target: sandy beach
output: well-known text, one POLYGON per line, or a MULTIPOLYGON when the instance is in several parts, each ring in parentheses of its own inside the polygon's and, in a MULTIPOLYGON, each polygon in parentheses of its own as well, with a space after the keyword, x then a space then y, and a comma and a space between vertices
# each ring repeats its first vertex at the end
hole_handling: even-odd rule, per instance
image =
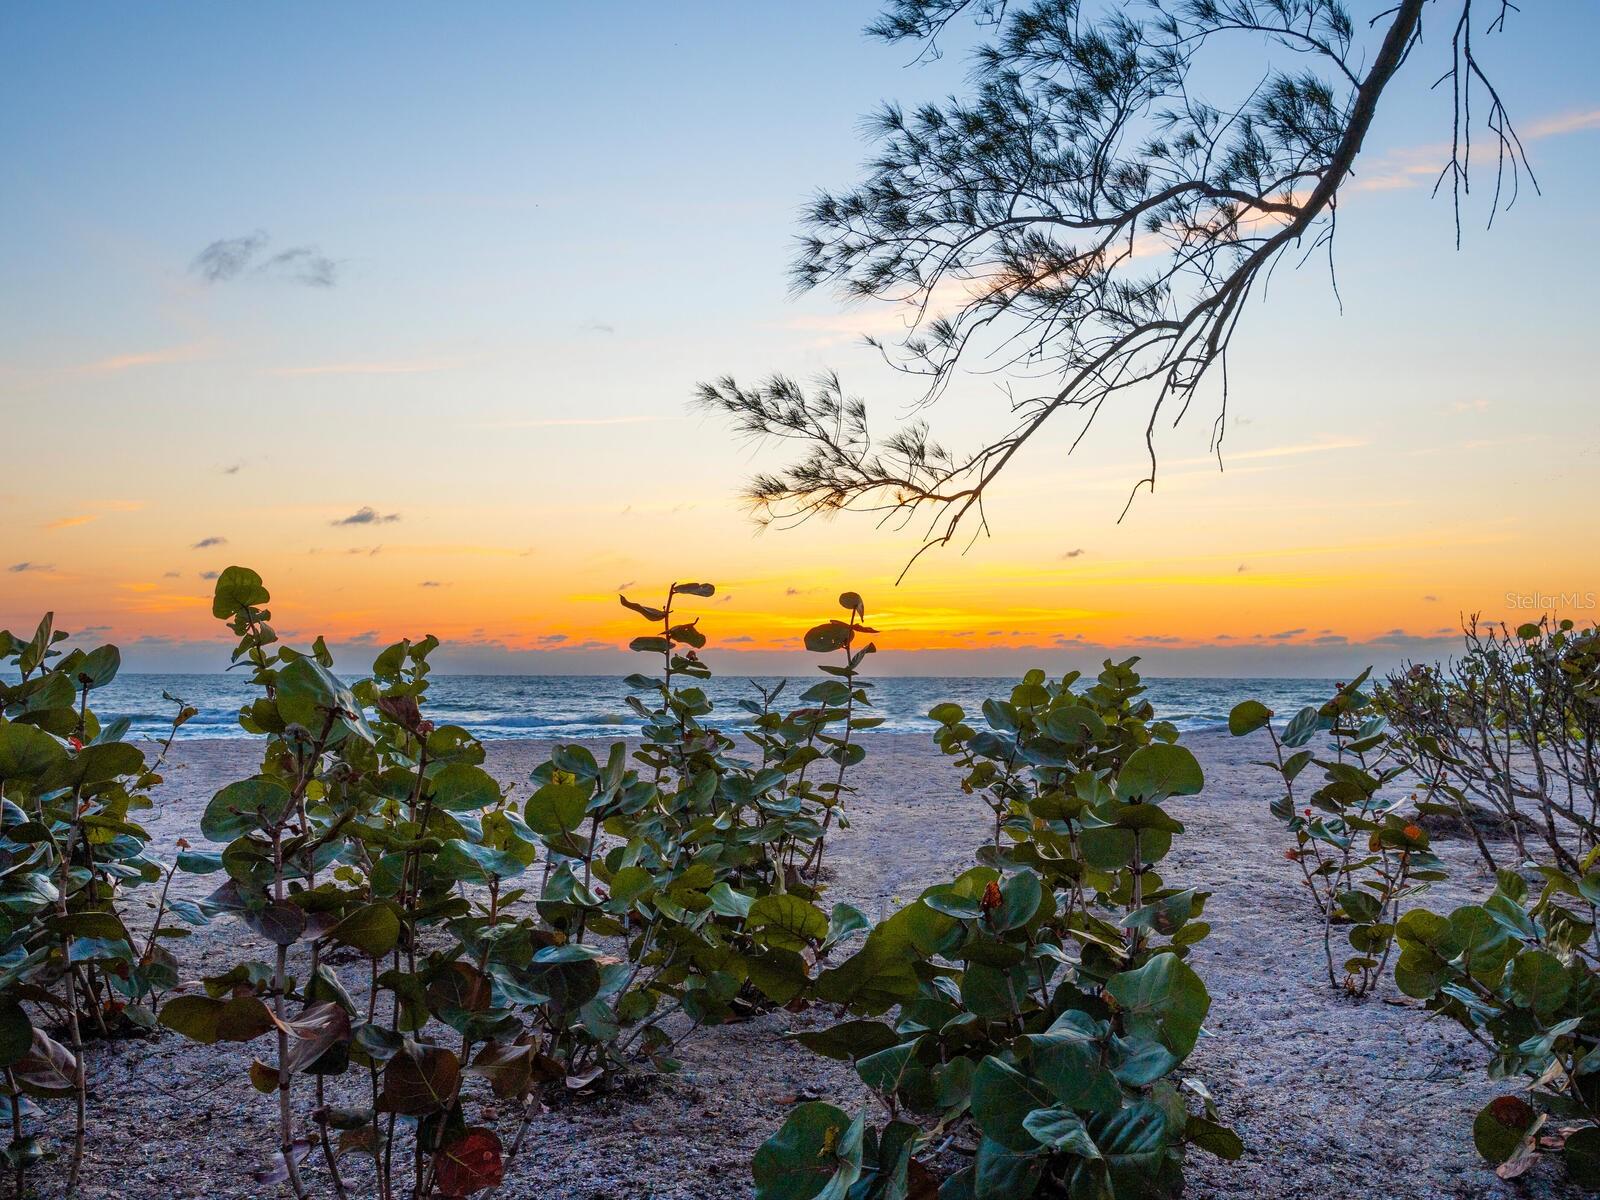
MULTIPOLYGON (((1213 995, 1208 1032, 1190 1063, 1246 1146, 1244 1159, 1228 1165, 1196 1151, 1190 1158, 1191 1195, 1228 1200, 1435 1200, 1447 1197, 1557 1197, 1569 1194, 1547 1165, 1512 1183, 1499 1182, 1471 1148, 1471 1118, 1499 1089, 1484 1075, 1482 1054, 1456 1026, 1432 1020, 1398 995, 1391 981, 1363 1004, 1333 995, 1322 977, 1321 928, 1282 854, 1283 837, 1266 810, 1272 780, 1254 761, 1267 746, 1206 732, 1184 738, 1206 768, 1205 793, 1169 806, 1188 826, 1175 848, 1170 877, 1214 891, 1205 914, 1215 930, 1191 959, 1213 995)), ((684 1046, 682 1074, 556 1108, 535 1120, 519 1170, 497 1195, 512 1200, 709 1200, 750 1196, 749 1158, 798 1098, 822 1098, 852 1108, 870 1101, 851 1070, 782 1039, 786 1032, 832 1024, 833 1014, 816 1008, 703 1031, 684 1046)), ((83 1195, 109 1200, 256 1198, 265 1191, 251 1176, 276 1140, 271 1101, 253 1090, 245 1073, 253 1047, 201 1047, 165 1031, 153 1040, 94 1045, 90 1051, 91 1123, 83 1195)), ((955 769, 928 741, 908 735, 877 735, 859 772, 851 827, 830 843, 831 899, 848 900, 877 916, 967 865, 987 826, 988 810, 959 791, 955 769)), ((177 744, 148 822, 157 855, 171 856, 176 838, 194 833, 203 804, 225 782, 251 774, 259 745, 243 740, 199 740, 177 744)), ((188 938, 179 950, 185 979, 215 972, 255 936, 233 921, 220 921, 188 938)), ((1443 910, 1489 891, 1469 844, 1441 839, 1436 848, 1454 874, 1423 901, 1443 910)), ((488 742, 489 769, 521 798, 548 742, 488 742)), ((315 1194, 333 1194, 315 1159, 308 1172, 315 1194)), ((176 890, 203 896, 211 881, 186 877, 176 890)), ((54 1164, 39 1173, 44 1195, 59 1182, 54 1164)), ((516 1121, 501 1112, 502 1133, 509 1139, 516 1121)), ((145 897, 135 895, 129 912, 137 922, 145 897)), ((489 1098, 469 1089, 473 1107, 489 1098)))

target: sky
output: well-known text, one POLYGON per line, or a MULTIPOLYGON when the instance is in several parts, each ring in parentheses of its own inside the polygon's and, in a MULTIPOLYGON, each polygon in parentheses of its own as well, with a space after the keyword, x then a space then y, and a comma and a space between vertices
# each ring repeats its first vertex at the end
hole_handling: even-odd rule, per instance
MULTIPOLYGON (((438 635, 444 670, 594 673, 630 669, 624 645, 642 626, 614 597, 657 598, 674 578, 712 580, 719 592, 695 611, 728 669, 789 669, 805 627, 836 615, 840 590, 862 593, 889 673, 1000 674, 1140 653, 1153 674, 1328 675, 1450 653, 1464 615, 1521 620, 1545 608, 1592 620, 1600 588, 1593 292, 1600 95, 1590 65, 1600 7, 1578 0, 1531 5, 1483 48, 1541 183, 1486 230, 1483 191, 1469 203, 1459 252, 1447 197, 1429 194, 1449 136, 1449 96, 1429 88, 1446 48, 1443 24, 1391 89, 1339 214, 1337 301, 1322 263, 1278 272, 1235 341, 1224 470, 1207 456, 1210 411, 1163 433, 1161 483, 1118 520, 1141 466, 1143 413, 1111 413, 1069 454, 1076 427, 1042 433, 991 496, 987 538, 927 555, 896 585, 916 538, 852 515, 761 533, 738 495, 745 476, 782 463, 781 451, 741 442, 687 403, 699 380, 835 371, 887 418, 910 396, 860 336, 903 329, 903 313, 786 288, 799 206, 816 188, 849 186, 867 154, 860 117, 885 98, 913 103, 961 90, 968 61, 959 42, 932 65, 860 35, 873 4, 828 0, 804 7, 744 4, 7 5, 0 9, 0 366, 0 626, 24 632, 48 609, 61 627, 121 645, 130 670, 221 670, 228 645, 210 614, 211 575, 237 562, 265 576, 279 632, 303 644, 319 633, 356 658, 399 636, 438 635)), ((941 441, 972 444, 1002 401, 992 377, 962 377, 930 415, 941 441)))

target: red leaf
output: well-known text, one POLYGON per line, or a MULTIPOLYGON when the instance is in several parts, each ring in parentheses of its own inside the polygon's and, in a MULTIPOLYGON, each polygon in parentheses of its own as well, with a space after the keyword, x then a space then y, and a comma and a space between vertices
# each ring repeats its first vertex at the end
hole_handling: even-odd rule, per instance
POLYGON ((496 1186, 502 1182, 504 1168, 500 1138, 490 1129, 474 1128, 466 1131, 463 1136, 440 1151, 436 1164, 438 1189, 442 1196, 455 1198, 468 1196, 483 1189, 496 1186))

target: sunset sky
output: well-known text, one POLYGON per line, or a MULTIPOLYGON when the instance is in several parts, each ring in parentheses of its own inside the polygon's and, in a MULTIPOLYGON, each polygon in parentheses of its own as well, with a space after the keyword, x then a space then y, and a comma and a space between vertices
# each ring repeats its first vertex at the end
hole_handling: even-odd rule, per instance
MULTIPOLYGON (((0 626, 21 630, 52 608, 60 625, 120 643, 132 669, 220 669, 227 657, 209 609, 210 572, 246 563, 267 579, 280 632, 352 648, 431 631, 449 643, 444 670, 613 672, 640 623, 614 596, 656 597, 673 578, 715 581, 702 624, 734 670, 785 667, 804 627, 833 614, 840 589, 863 593, 890 672, 992 674, 1142 652, 1155 674, 1328 674, 1449 651, 1463 613, 1523 619, 1543 601, 1591 619, 1600 577, 1593 513, 1600 496, 1595 200, 1600 184, 1600 5, 1532 4, 1484 49, 1540 179, 1486 232, 1484 196, 1473 195, 1457 252, 1448 196, 1429 197, 1449 136, 1449 95, 1429 91, 1446 29, 1395 85, 1339 214, 1338 307, 1324 261, 1278 272, 1235 341, 1225 471, 1206 456, 1210 411, 1164 433, 1161 484, 1117 520, 1141 463, 1143 412, 1110 413, 1069 457, 1070 424, 1041 436, 991 497, 989 538, 926 556, 895 586, 916 539, 853 516, 758 534, 737 494, 746 474, 781 463, 781 450, 741 444, 686 404, 698 380, 832 369, 890 418, 909 395, 859 336, 901 328, 902 313, 786 292, 797 207, 816 187, 849 185, 864 158, 859 117, 881 99, 932 99, 962 86, 963 54, 908 69, 909 51, 862 38, 873 4, 830 0, 796 8, 771 4, 6 6, 0 20, 0 396, 6 453, 0 472, 0 626)), ((970 445, 1000 402, 993 378, 968 376, 930 414, 941 441, 970 445)))

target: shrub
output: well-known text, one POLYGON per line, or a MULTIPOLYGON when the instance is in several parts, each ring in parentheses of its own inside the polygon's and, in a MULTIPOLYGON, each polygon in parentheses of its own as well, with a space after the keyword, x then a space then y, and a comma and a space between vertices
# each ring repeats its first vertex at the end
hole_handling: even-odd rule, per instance
POLYGON ((1492 871, 1503 865, 1482 832, 1487 814, 1512 842, 1518 862, 1537 858, 1567 872, 1581 872, 1581 863, 1600 841, 1600 629, 1577 630, 1572 621, 1543 619, 1517 627, 1468 624, 1463 655, 1447 665, 1413 665, 1390 675, 1378 698, 1401 740, 1423 770, 1440 779, 1439 793, 1470 828, 1482 858, 1492 871))
POLYGON ((878 923, 847 958, 820 971, 805 996, 841 1007, 850 1019, 798 1039, 815 1052, 851 1062, 887 1112, 881 1126, 822 1102, 799 1105, 754 1159, 757 1196, 765 1200, 794 1197, 927 1194, 931 1176, 917 1156, 936 1135, 965 1142, 973 1159, 944 1183, 940 1197, 1173 1196, 1181 1190, 1184 1153, 1190 1144, 1230 1158, 1242 1152, 1236 1136, 1219 1124, 1203 1086, 1178 1074, 1201 1032, 1210 997, 1184 957, 1207 930, 1198 918, 1207 893, 1168 886, 1156 870, 1183 826, 1161 806, 1169 797, 1198 794, 1204 784, 1199 764, 1152 715, 1131 661, 1106 667, 1092 687, 1075 693, 1076 674, 1054 683, 1035 670, 1004 699, 985 703, 986 730, 976 731, 953 703, 933 709, 939 744, 963 765, 966 790, 985 793, 996 815, 996 835, 979 853, 980 863, 878 923), (1201 1106, 1191 1112, 1185 1089, 1201 1106))
POLYGON ((1595 937, 1600 885, 1596 816, 1600 746, 1600 631, 1576 631, 1572 622, 1544 620, 1517 628, 1468 626, 1466 654, 1447 666, 1415 666, 1391 676, 1380 698, 1408 749, 1437 777, 1447 803, 1434 806, 1465 818, 1485 861, 1493 868, 1509 848, 1517 867, 1498 867, 1494 892, 1480 904, 1461 905, 1447 916, 1417 909, 1399 920, 1396 985, 1435 1012, 1457 1021, 1488 1054, 1491 1078, 1526 1078, 1526 1094, 1498 1096, 1479 1113, 1472 1128, 1475 1146, 1505 1179, 1524 1173, 1542 1153, 1559 1153, 1574 1183, 1600 1189, 1600 956, 1595 937), (1511 846, 1492 847, 1482 828, 1484 811, 1496 818, 1511 846))
POLYGON ((283 646, 270 625, 269 593, 253 570, 231 566, 217 580, 213 611, 240 637, 232 658, 249 667, 260 694, 239 712, 243 729, 266 740, 258 774, 222 787, 205 808, 199 832, 222 851, 188 853, 185 869, 225 876, 204 907, 242 922, 274 948, 270 962, 243 959, 167 1001, 161 1023, 203 1044, 273 1038, 273 1060, 250 1063, 251 1083, 277 1099, 280 1147, 258 1181, 287 1181, 297 1197, 309 1194, 301 1172, 306 1154, 318 1146, 338 1194, 345 1195, 346 1158, 367 1159, 385 1197, 395 1188, 397 1125, 411 1130, 413 1192, 463 1196, 499 1181, 504 1162, 496 1133, 467 1122, 461 1089, 464 1074, 483 1074, 503 1100, 522 1101, 545 1068, 544 1047, 525 1034, 496 982, 497 972, 544 969, 560 976, 594 964, 505 910, 521 893, 504 887, 534 860, 535 841, 481 765, 484 748, 464 729, 427 720, 424 709, 433 639, 397 642, 376 657, 371 677, 349 687, 332 673, 333 658, 319 637, 308 654, 283 646), (358 1104, 333 1106, 326 1098, 326 1080, 352 1072, 367 1076, 358 1104), (316 1091, 313 1132, 298 1129, 291 1092, 308 1077, 316 1091), (335 950, 364 961, 360 1001, 329 964, 335 950), (303 977, 289 974, 291 947, 305 960, 303 977), (483 885, 487 895, 467 899, 465 884, 483 885))
POLYGON ((1424 1001, 1428 1009, 1457 1021, 1491 1056, 1488 1072, 1496 1079, 1520 1076, 1530 1081, 1526 1096, 1504 1095, 1487 1104, 1473 1123, 1473 1139, 1479 1151, 1505 1179, 1523 1173, 1541 1152, 1559 1152, 1575 1184, 1600 1189, 1600 986, 1595 945, 1595 903, 1600 900, 1600 877, 1590 856, 1583 876, 1541 867, 1544 885, 1536 894, 1516 872, 1502 869, 1494 892, 1482 903, 1458 907, 1446 917, 1422 909, 1407 912, 1396 930, 1401 949, 1394 975, 1401 992, 1424 1001))
POLYGON ((1358 997, 1365 996, 1382 976, 1393 948, 1395 923, 1405 903, 1445 875, 1441 861, 1429 850, 1429 836, 1406 807, 1416 796, 1384 791, 1412 769, 1365 688, 1370 670, 1338 690, 1324 705, 1303 707, 1278 733, 1271 725, 1274 713, 1256 700, 1244 701, 1230 712, 1229 729, 1237 737, 1265 729, 1275 750, 1270 766, 1282 780, 1283 792, 1271 805, 1270 812, 1283 823, 1294 841, 1284 856, 1297 866, 1323 925, 1323 949, 1329 984, 1358 997), (1320 787, 1299 782, 1306 768, 1314 765, 1322 775, 1320 787), (1334 926, 1342 927, 1351 954, 1335 948, 1334 926))
POLYGON ((306 654, 281 644, 270 624, 269 594, 254 571, 232 566, 218 578, 213 611, 240 638, 232 658, 250 669, 261 694, 240 710, 240 726, 265 740, 260 771, 221 789, 206 807, 200 833, 223 850, 185 854, 185 869, 226 876, 202 910, 237 918, 275 948, 271 962, 247 959, 184 989, 161 1009, 161 1023, 199 1042, 274 1040, 273 1060, 250 1063, 252 1084, 277 1098, 280 1149, 257 1178, 306 1196, 305 1157, 318 1148, 338 1195, 347 1195, 347 1160, 370 1163, 380 1197, 393 1195, 407 1156, 395 1152, 409 1132, 412 1195, 466 1196, 500 1183, 545 1085, 582 1092, 642 1054, 669 1070, 667 1019, 680 1012, 692 1028, 791 997, 805 977, 802 951, 822 947, 832 929, 815 905, 823 842, 849 791, 843 772, 863 755, 854 733, 873 724, 858 666, 873 646, 854 647, 863 612, 859 597, 844 598, 850 618, 813 629, 806 644, 843 655, 799 711, 777 718, 768 692, 749 736, 763 752, 759 765, 731 757, 732 738, 712 725, 697 623, 674 620, 674 600, 712 595, 711 584, 674 584, 662 609, 622 601, 662 629, 634 641, 636 651, 662 655, 661 677, 632 677, 645 734, 631 764, 621 743, 600 762, 585 746, 561 746, 533 773, 536 790, 519 812, 483 768, 484 747, 464 729, 430 721, 425 708, 434 638, 394 643, 375 659, 370 677, 346 686, 321 638, 306 654), (490 1126, 471 1122, 463 1080, 481 1076, 498 1102, 520 1107, 524 1125, 508 1151, 490 1126), (331 1102, 326 1080, 353 1072, 366 1077, 357 1104, 331 1102), (316 1090, 311 1132, 298 1128, 292 1091, 307 1076, 316 1090), (329 963, 335 952, 364 961, 360 988, 351 989, 329 963), (521 880, 543 854, 543 879, 535 895, 521 880), (619 938, 627 955, 614 957, 595 939, 619 938), (837 770, 821 781, 806 771, 824 759, 837 770), (291 948, 306 964, 303 978, 290 974, 291 948))
POLYGON ((810 629, 804 643, 815 653, 839 652, 839 662, 821 664, 827 678, 802 694, 803 707, 784 714, 777 707, 781 684, 743 705, 750 721, 742 736, 761 753, 757 762, 734 757, 735 739, 714 723, 716 713, 701 684, 712 672, 696 653, 707 641, 695 622, 677 622, 673 608, 681 596, 710 597, 712 584, 673 584, 660 607, 621 600, 661 630, 632 640, 635 652, 662 656, 659 675, 629 675, 630 705, 644 718, 642 743, 629 758, 625 743, 613 744, 603 766, 583 745, 559 747, 535 772, 525 815, 547 852, 539 911, 575 945, 590 945, 595 936, 623 939, 625 956, 595 994, 592 1010, 578 1010, 560 1032, 570 1074, 584 1079, 641 1051, 669 1070, 671 1048, 691 1030, 794 999, 806 982, 806 959, 859 917, 844 905, 831 916, 816 906, 826 838, 833 823, 844 824, 848 769, 866 756, 856 734, 877 724, 859 666, 874 645, 856 646, 865 608, 853 592, 840 598, 850 617, 810 629))
MULTIPOLYGON (((168 902, 164 887, 146 936, 136 937, 124 917, 126 889, 171 880, 171 871, 145 852, 149 834, 130 817, 150 805, 148 790, 160 782, 160 760, 149 762, 141 750, 122 741, 130 722, 125 718, 102 725, 88 704, 91 693, 113 681, 120 667, 120 652, 112 645, 66 651, 55 648, 69 638, 47 613, 27 640, 0 629, 0 662, 15 665, 18 679, 0 683, 0 1067, 4 1072, 4 1117, 13 1133, 3 1157, 14 1173, 18 1196, 24 1192, 26 1169, 47 1154, 43 1142, 25 1133, 25 1118, 39 1115, 30 1098, 72 1096, 76 1113, 67 1191, 74 1189, 83 1157, 87 1094, 83 1044, 86 1036, 146 1031, 153 1025, 160 994, 176 982, 176 961, 162 943, 186 932, 163 921, 173 909, 199 924, 205 919, 194 906, 168 902), (68 1045, 63 1046, 45 1029, 64 1024, 68 1045)), ((195 714, 180 702, 173 731, 195 714)))

